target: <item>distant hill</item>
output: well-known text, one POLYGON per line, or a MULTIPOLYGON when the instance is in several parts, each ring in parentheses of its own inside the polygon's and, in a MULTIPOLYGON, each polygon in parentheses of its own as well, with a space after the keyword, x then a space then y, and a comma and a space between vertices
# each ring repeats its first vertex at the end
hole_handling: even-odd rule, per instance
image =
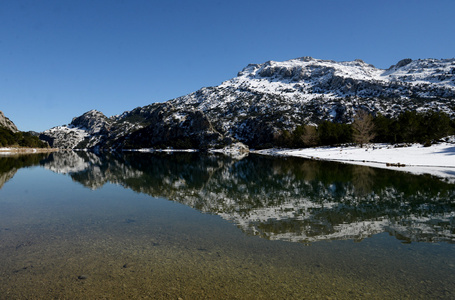
POLYGON ((50 146, 47 143, 40 140, 37 136, 30 132, 22 132, 18 130, 15 124, 0 111, 0 147, 22 147, 45 148, 50 146))
POLYGON ((215 87, 206 87, 187 95, 162 103, 157 103, 127 111, 120 115, 109 118, 97 111, 91 111, 73 119, 70 125, 55 127, 42 133, 40 137, 56 147, 81 149, 170 147, 183 148, 197 148, 220 147, 237 140, 254 147, 270 143, 276 135, 285 130, 294 130, 298 125, 309 124, 317 125, 325 121, 337 123, 351 123, 357 111, 364 110, 374 115, 379 114, 393 118, 406 111, 431 111, 442 112, 453 119, 455 115, 455 59, 403 59, 386 70, 377 68, 360 60, 340 62, 303 57, 282 62, 269 61, 262 64, 249 64, 235 77, 215 87))

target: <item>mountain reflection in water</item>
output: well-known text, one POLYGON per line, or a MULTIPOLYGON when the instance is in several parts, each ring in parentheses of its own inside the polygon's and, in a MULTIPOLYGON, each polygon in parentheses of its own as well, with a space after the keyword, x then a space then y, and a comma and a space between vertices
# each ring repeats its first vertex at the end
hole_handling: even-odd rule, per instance
POLYGON ((416 176, 405 173, 359 166, 292 158, 266 157, 251 155, 238 161, 229 157, 192 153, 157 154, 132 152, 121 154, 117 153, 97 154, 86 152, 62 152, 19 159, 0 157, 0 187, 13 176, 16 170, 21 167, 39 164, 52 171, 69 175, 75 181, 91 189, 96 189, 109 182, 121 185, 134 191, 179 202, 205 213, 216 214, 234 223, 246 233, 268 239, 308 243, 321 240, 344 239, 361 240, 374 234, 386 232, 405 242, 455 242, 455 185, 427 176, 416 176))

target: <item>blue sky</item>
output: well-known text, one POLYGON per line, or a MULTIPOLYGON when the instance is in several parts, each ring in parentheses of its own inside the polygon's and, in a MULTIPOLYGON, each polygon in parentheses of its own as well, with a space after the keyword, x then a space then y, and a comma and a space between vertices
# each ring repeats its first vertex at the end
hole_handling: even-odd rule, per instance
POLYGON ((360 59, 381 68, 386 68, 404 58, 455 58, 455 0, 411 1, 360 1, 338 0, 298 1, 284 0, 236 1, 182 1, 96 0, 14 1, 0 0, 0 109, 22 130, 42 131, 58 125, 69 124, 72 118, 92 109, 96 109, 109 116, 156 102, 162 102, 195 91, 204 86, 214 86, 233 77, 249 63, 262 63, 269 60, 281 61, 304 56, 341 61, 360 59))

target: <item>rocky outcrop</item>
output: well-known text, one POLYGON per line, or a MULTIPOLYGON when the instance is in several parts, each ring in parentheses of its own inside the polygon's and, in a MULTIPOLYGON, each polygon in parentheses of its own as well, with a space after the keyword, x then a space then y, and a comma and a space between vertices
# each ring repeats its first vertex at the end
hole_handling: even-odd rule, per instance
POLYGON ((89 135, 85 130, 78 128, 70 126, 58 126, 41 133, 39 136, 40 139, 47 142, 52 148, 67 149, 75 149, 85 138, 89 136, 89 135))
POLYGON ((2 111, 0 111, 0 127, 3 127, 15 133, 19 131, 14 123, 4 115, 2 111))
POLYGON ((102 132, 108 132, 112 123, 112 120, 108 119, 104 114, 100 112, 95 110, 91 110, 78 117, 74 118, 70 124, 70 126, 77 128, 85 129, 90 135, 96 134, 102 132))
POLYGON ((110 131, 113 120, 108 118, 103 114, 95 110, 91 110, 78 117, 73 118, 72 122, 66 126, 58 126, 50 129, 40 134, 39 138, 49 143, 51 147, 63 149, 81 149, 88 148, 99 142, 99 139, 92 139, 97 136, 101 137, 107 135, 110 131))

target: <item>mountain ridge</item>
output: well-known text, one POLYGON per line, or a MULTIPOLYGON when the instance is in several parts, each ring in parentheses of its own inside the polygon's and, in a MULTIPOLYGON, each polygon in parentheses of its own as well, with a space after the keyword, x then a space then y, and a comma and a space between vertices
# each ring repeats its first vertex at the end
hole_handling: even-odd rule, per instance
POLYGON ((237 76, 214 87, 204 87, 192 93, 161 103, 156 103, 124 112, 120 115, 108 118, 92 111, 73 119, 72 123, 66 126, 55 127, 42 133, 41 138, 56 146, 79 149, 112 149, 160 147, 199 148, 221 147, 237 140, 253 147, 269 142, 272 136, 281 130, 291 130, 301 124, 317 124, 323 121, 350 123, 358 110, 366 110, 373 114, 380 113, 391 118, 408 109, 421 112, 430 110, 441 111, 453 117, 455 113, 455 59, 428 59, 418 60, 404 59, 387 69, 379 69, 359 59, 353 61, 341 62, 303 57, 282 62, 269 61, 262 64, 248 64, 237 76))

